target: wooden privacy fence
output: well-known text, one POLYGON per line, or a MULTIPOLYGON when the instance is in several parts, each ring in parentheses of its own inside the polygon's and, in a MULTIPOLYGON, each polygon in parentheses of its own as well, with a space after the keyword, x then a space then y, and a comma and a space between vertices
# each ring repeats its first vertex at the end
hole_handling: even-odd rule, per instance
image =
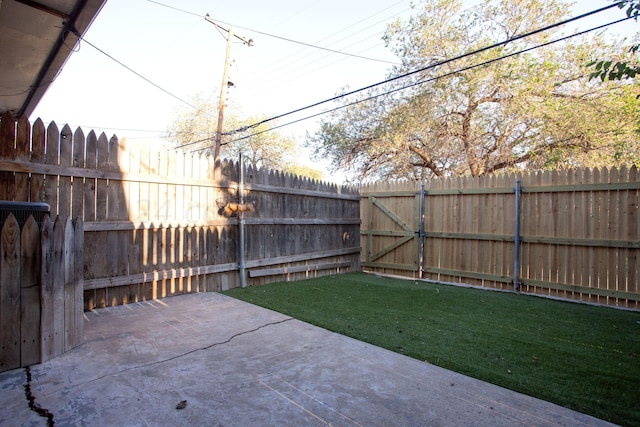
POLYGON ((135 145, 91 131, 86 135, 80 128, 74 132, 66 125, 61 130, 52 122, 47 128, 39 119, 31 126, 23 117, 17 122, 7 112, 2 118, 0 138, 0 199, 6 200, 47 202, 53 215, 80 217, 84 222, 84 272, 85 308, 102 307, 190 292, 222 290, 246 284, 250 285, 360 269, 359 198, 358 188, 326 184, 273 171, 244 168, 244 186, 240 182, 241 165, 237 162, 214 163, 210 156, 188 154, 141 144, 135 145))
POLYGON ((21 228, 13 214, 9 214, 2 227, 0 246, 0 350, 0 371, 4 371, 43 362, 63 353, 84 342, 83 331, 83 241, 82 220, 78 219, 73 222, 58 217, 54 224, 46 214, 39 229, 34 217, 30 216, 21 228))
POLYGON ((575 170, 513 175, 498 175, 476 178, 456 178, 418 182, 378 183, 366 185, 362 187, 362 265, 365 270, 437 281, 452 282, 501 289, 514 289, 514 285, 523 292, 601 303, 638 309, 640 305, 640 212, 640 176, 636 168, 618 170, 580 169, 575 170), (520 238, 516 247, 516 183, 519 179, 521 185, 519 218, 520 238), (519 266, 515 272, 517 247, 520 253, 519 266))

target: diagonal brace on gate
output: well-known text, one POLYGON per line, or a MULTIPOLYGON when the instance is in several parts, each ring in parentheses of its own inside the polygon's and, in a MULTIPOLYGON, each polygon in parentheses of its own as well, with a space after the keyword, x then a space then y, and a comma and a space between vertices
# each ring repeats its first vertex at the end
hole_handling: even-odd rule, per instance
POLYGON ((368 261, 372 262, 389 253, 399 247, 413 240, 416 236, 416 231, 397 215, 375 197, 373 195, 370 199, 372 203, 376 206, 403 229, 412 235, 406 235, 401 239, 385 247, 376 253, 370 256, 368 261))

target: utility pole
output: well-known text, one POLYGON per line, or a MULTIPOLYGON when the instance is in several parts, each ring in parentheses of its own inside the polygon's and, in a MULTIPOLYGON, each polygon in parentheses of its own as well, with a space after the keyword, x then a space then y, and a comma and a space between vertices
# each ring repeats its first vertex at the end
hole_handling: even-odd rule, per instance
POLYGON ((234 37, 239 39, 245 44, 250 47, 253 45, 253 40, 242 37, 234 34, 233 27, 225 28, 211 19, 208 14, 205 17, 206 20, 214 25, 218 28, 228 33, 224 69, 220 92, 218 118, 214 146, 214 160, 216 163, 219 159, 222 140, 222 136, 224 116, 224 112, 227 86, 229 86, 228 73, 230 62, 232 44, 234 37))

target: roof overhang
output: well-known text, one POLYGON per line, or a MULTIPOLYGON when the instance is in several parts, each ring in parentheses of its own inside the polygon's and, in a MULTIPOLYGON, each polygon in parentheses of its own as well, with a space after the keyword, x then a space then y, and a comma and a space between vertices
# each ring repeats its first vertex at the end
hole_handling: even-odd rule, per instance
POLYGON ((33 111, 74 50, 79 36, 85 33, 107 0, 0 0, 0 114, 10 110, 16 118, 22 115, 29 116, 33 111))

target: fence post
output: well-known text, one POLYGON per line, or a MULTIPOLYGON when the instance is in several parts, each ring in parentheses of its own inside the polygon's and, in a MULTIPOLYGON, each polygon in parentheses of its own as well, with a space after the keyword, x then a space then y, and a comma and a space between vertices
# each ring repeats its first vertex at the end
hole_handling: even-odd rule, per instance
POLYGON ((513 288, 514 292, 518 292, 520 285, 520 277, 519 273, 520 267, 520 245, 521 241, 520 230, 520 210, 521 188, 521 181, 516 179, 515 196, 515 219, 514 242, 514 271, 513 288))
MULTIPOLYGON (((240 284, 241 288, 246 288, 245 256, 245 222, 243 209, 238 209, 239 235, 239 266, 240 284)), ((240 206, 244 206, 244 162, 242 152, 239 152, 239 185, 238 187, 239 201, 240 206)))
POLYGON ((420 189, 419 206, 419 264, 419 279, 423 279, 424 257, 424 238, 425 234, 424 231, 425 209, 425 196, 424 183, 421 183, 420 189))

